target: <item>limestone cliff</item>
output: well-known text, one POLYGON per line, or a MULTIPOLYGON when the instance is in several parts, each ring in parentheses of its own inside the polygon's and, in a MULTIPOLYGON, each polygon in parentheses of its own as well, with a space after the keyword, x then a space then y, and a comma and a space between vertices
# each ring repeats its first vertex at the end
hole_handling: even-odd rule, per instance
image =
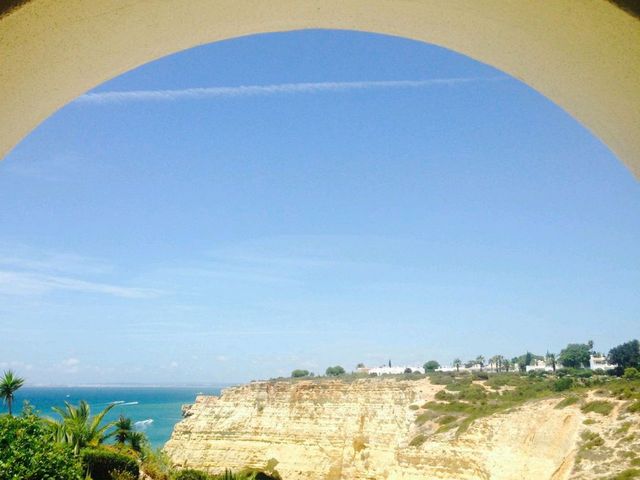
MULTIPOLYGON (((418 406, 432 400, 442 387, 430 384, 429 380, 402 380, 377 378, 346 382, 335 380, 287 382, 257 382, 225 390, 220 397, 200 396, 193 405, 185 410, 185 419, 177 425, 165 449, 176 465, 218 472, 225 467, 239 469, 248 466, 263 468, 270 462, 285 480, 386 479, 390 480, 461 479, 551 479, 586 478, 584 458, 582 469, 575 466, 576 454, 579 450, 586 417, 576 405, 556 410, 557 398, 528 403, 511 411, 476 420, 464 433, 457 435, 452 431, 437 433, 427 424, 417 424, 418 406), (418 435, 423 435, 427 440, 416 442, 418 435)), ((611 425, 601 430, 613 431, 611 425)))

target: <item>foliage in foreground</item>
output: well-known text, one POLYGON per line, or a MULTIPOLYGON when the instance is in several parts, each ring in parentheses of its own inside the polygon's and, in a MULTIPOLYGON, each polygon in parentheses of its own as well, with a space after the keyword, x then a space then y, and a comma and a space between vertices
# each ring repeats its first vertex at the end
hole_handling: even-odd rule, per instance
POLYGON ((22 416, 0 415, 0 480, 138 480, 141 470, 153 480, 280 480, 271 460, 267 465, 268 474, 257 470, 244 470, 238 473, 227 471, 219 476, 191 470, 179 471, 173 469, 166 455, 160 451, 150 450, 145 434, 131 430, 131 421, 123 416, 116 422, 104 422, 104 417, 112 406, 92 416, 87 402, 82 402, 77 406, 66 403, 64 409, 56 409, 62 418, 57 421, 50 418, 41 418, 26 404, 22 416), (104 442, 112 436, 116 438, 114 445, 108 445, 104 442))
POLYGON ((53 442, 48 429, 38 417, 28 412, 20 417, 0 416, 0 480, 80 480, 84 478, 80 463, 74 455, 71 446, 53 442))
POLYGON ((246 469, 238 473, 233 473, 232 471, 228 470, 221 474, 217 475, 208 474, 198 470, 188 469, 178 471, 172 479, 173 480, 281 480, 281 477, 276 473, 269 474, 259 471, 250 469, 246 469))
POLYGON ((93 480, 112 480, 113 472, 126 473, 135 478, 139 477, 139 470, 138 463, 134 457, 106 448, 87 448, 82 451, 81 456, 82 463, 86 470, 93 480))
POLYGON ((55 440, 60 443, 65 443, 72 446, 75 454, 78 455, 81 449, 88 447, 94 447, 101 444, 113 434, 107 431, 114 426, 116 422, 111 422, 103 423, 104 418, 109 411, 113 408, 115 404, 111 404, 97 414, 92 417, 90 406, 86 401, 82 400, 77 407, 65 401, 65 408, 53 407, 53 410, 61 417, 59 420, 47 419, 55 440))

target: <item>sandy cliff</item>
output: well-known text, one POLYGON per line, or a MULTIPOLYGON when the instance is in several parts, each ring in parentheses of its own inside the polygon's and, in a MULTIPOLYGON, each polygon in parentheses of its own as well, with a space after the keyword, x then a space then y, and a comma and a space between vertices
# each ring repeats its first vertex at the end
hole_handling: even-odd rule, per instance
MULTIPOLYGON (((201 396, 186 412, 186 418, 178 424, 165 448, 175 464, 217 472, 226 467, 237 469, 248 466, 263 468, 269 463, 287 480, 390 479, 414 480, 433 479, 490 479, 494 480, 591 478, 587 472, 593 469, 586 457, 576 469, 576 456, 579 451, 586 417, 576 405, 556 410, 557 398, 528 403, 511 411, 476 420, 467 431, 457 436, 453 431, 434 433, 438 425, 416 424, 419 406, 432 399, 441 386, 431 385, 428 380, 365 379, 351 382, 333 381, 257 382, 225 390, 220 397, 201 396), (422 443, 414 441, 420 433, 426 438, 422 443)), ((610 421, 601 419, 594 420, 602 432, 615 431, 615 418, 613 414, 610 421)))

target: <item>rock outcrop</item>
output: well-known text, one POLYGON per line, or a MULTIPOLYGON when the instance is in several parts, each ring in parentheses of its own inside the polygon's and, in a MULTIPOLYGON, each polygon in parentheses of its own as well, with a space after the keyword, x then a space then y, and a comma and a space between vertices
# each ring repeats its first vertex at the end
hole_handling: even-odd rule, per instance
POLYGON ((527 403, 511 411, 476 420, 465 432, 458 435, 453 431, 429 434, 425 439, 418 439, 427 427, 416 422, 419 406, 432 399, 442 387, 430 384, 428 379, 404 380, 376 378, 347 382, 336 380, 257 382, 225 390, 220 397, 200 396, 185 412, 188 416, 176 426, 165 450, 177 466, 220 472, 223 468, 240 469, 244 467, 275 468, 285 480, 337 480, 374 479, 378 480, 471 479, 511 480, 516 479, 557 480, 577 477, 574 467, 586 416, 575 406, 556 410, 557 398, 527 403))

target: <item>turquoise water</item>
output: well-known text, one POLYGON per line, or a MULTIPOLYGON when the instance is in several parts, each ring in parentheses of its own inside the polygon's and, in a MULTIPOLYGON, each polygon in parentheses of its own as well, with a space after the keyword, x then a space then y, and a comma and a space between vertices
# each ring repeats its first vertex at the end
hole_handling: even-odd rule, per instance
MULTIPOLYGON (((76 405, 81 400, 86 400, 90 405, 93 413, 101 410, 112 402, 119 402, 108 415, 108 420, 116 419, 121 413, 130 418, 136 423, 137 429, 145 432, 154 448, 161 447, 170 437, 173 427, 181 418, 181 408, 183 404, 193 403, 197 394, 201 393, 206 394, 218 395, 222 387, 215 386, 211 387, 24 387, 16 393, 15 410, 20 410, 24 400, 28 400, 41 415, 57 417, 50 408, 54 406, 63 406, 65 400, 76 405)), ((5 407, 0 404, 0 411, 5 411, 5 407)))

